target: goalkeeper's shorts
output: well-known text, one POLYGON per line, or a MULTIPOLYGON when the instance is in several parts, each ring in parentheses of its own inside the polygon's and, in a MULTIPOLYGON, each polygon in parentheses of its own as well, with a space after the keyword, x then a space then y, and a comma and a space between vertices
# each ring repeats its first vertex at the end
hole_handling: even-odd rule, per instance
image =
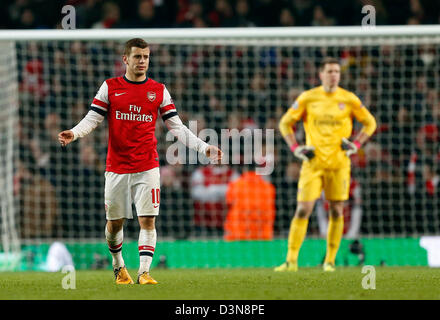
POLYGON ((105 171, 105 208, 107 220, 115 220, 123 218, 133 219, 132 206, 132 202, 135 205, 137 216, 157 216, 159 213, 160 191, 160 177, 159 168, 157 167, 146 171, 135 173, 121 174, 105 171))
POLYGON ((349 199, 350 175, 350 166, 345 167, 338 169, 324 169, 313 167, 307 162, 303 162, 298 183, 297 201, 313 201, 319 199, 323 189, 324 190, 326 199, 330 201, 343 201, 349 199))

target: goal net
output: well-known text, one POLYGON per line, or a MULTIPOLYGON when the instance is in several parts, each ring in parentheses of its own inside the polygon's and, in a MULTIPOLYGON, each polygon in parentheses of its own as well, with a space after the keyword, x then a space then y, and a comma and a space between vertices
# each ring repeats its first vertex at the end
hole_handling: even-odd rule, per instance
MULTIPOLYGON (((1 33, 1 76, 0 99, 1 221, 3 250, 11 250, 8 246, 20 239, 24 243, 50 243, 56 240, 79 242, 104 241, 104 172, 107 147, 107 126, 104 122, 90 135, 62 149, 56 139, 59 131, 74 127, 86 113, 101 83, 108 78, 123 75, 125 70, 121 57, 124 42, 133 37, 142 37, 150 44, 151 58, 148 76, 166 85, 185 124, 200 131, 205 128, 212 128, 219 134, 225 129, 275 131, 274 138, 265 138, 264 166, 274 165, 270 173, 262 177, 275 187, 274 212, 251 218, 257 220, 257 229, 268 229, 267 233, 257 231, 256 239, 285 241, 296 206, 296 193, 300 164, 290 152, 278 131, 279 119, 302 91, 319 85, 318 66, 324 56, 337 57, 341 63, 341 86, 357 94, 377 119, 378 127, 373 137, 352 159, 352 181, 345 211, 345 238, 405 238, 440 234, 439 172, 440 76, 440 29, 436 26, 366 28, 352 27, 316 28, 278 28, 158 30, 60 30, 1 33), (15 82, 19 88, 18 113, 13 102, 16 92, 15 82), (19 150, 13 162, 13 149, 19 150)), ((164 123, 159 118, 156 132, 161 169, 160 215, 157 220, 158 241, 176 241, 241 240, 239 236, 226 238, 225 224, 228 213, 226 197, 229 183, 242 173, 245 138, 238 147, 238 159, 233 145, 228 149, 229 163, 219 166, 190 162, 191 152, 181 161, 170 163, 166 156, 175 141, 169 141, 164 123)), ((327 203, 320 199, 309 222, 308 239, 326 239, 327 203)), ((138 225, 135 219, 127 223, 124 232, 126 239, 137 240, 138 225)), ((304 143, 304 133, 300 124, 295 132, 299 141, 304 143)), ((248 228, 249 221, 239 221, 240 230, 248 228)), ((362 126, 355 122, 354 133, 362 126)), ((281 250, 280 262, 285 253, 281 250)))

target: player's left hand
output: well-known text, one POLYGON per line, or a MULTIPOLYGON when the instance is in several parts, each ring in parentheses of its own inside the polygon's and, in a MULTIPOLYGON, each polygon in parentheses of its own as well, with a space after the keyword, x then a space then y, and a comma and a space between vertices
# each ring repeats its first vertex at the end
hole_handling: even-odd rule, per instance
POLYGON ((210 160, 212 162, 217 162, 221 161, 223 154, 223 153, 218 147, 211 145, 209 145, 206 149, 205 154, 210 160))
POLYGON ((66 130, 61 132, 58 134, 58 139, 61 145, 64 147, 73 141, 74 137, 74 135, 72 131, 70 130, 66 130))
POLYGON ((343 150, 346 150, 346 154, 349 158, 352 155, 357 153, 361 146, 360 142, 356 140, 352 142, 349 140, 345 138, 342 138, 342 144, 341 146, 343 150))

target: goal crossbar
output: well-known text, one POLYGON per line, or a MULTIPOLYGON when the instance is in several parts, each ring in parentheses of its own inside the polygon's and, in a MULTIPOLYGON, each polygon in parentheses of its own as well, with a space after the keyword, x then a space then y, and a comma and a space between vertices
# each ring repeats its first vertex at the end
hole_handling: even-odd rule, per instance
POLYGON ((142 37, 153 43, 159 43, 178 44, 182 43, 195 44, 216 44, 239 45, 244 43, 248 45, 282 45, 311 46, 319 44, 324 37, 330 45, 356 44, 375 44, 374 39, 380 38, 380 44, 422 43, 427 36, 430 43, 440 35, 440 25, 423 25, 411 26, 404 25, 400 26, 377 26, 373 27, 351 26, 311 27, 266 27, 244 28, 202 28, 188 29, 184 28, 158 29, 87 29, 65 30, 13 30, 0 30, 0 41, 10 40, 17 41, 33 40, 46 41, 62 40, 66 41, 83 40, 125 40, 135 37, 142 37))

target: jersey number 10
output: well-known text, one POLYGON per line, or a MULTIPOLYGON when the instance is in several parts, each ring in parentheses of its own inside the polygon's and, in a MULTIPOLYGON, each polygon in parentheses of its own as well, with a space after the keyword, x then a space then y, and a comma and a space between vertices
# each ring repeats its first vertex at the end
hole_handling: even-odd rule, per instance
POLYGON ((153 188, 152 190, 151 188, 152 199, 152 203, 155 204, 159 204, 160 202, 160 189, 158 188, 153 188))

